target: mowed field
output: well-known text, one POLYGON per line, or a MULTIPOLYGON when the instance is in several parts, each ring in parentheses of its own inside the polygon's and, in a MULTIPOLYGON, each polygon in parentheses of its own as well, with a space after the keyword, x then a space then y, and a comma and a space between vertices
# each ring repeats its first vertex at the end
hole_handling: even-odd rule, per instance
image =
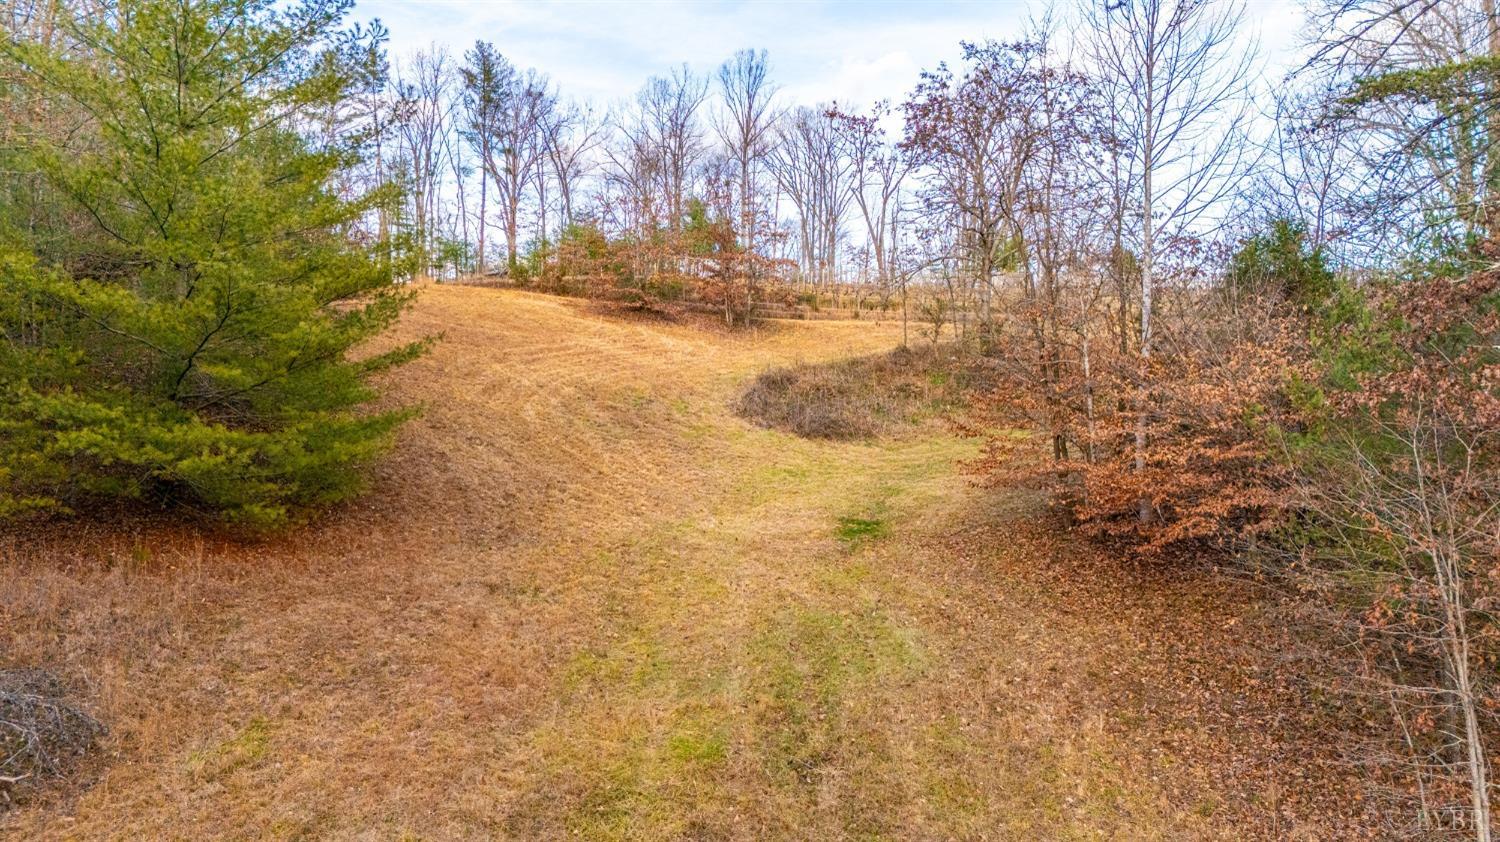
POLYGON ((0 834, 19 839, 1041 839, 1344 838, 1338 787, 1285 785, 1286 769, 1309 768, 1313 750, 1282 738, 1298 701, 1269 665, 1235 648, 1260 619, 1255 601, 1217 580, 1141 578, 1058 533, 1031 491, 976 487, 960 465, 977 447, 940 429, 869 443, 815 442, 752 426, 732 412, 738 392, 765 367, 887 350, 899 340, 899 325, 850 322, 786 323, 740 333, 599 314, 579 302, 508 291, 429 286, 400 333, 445 335, 431 355, 389 376, 394 398, 426 406, 375 473, 369 495, 281 538, 250 543, 196 528, 102 518, 3 539, 0 549, 0 666, 40 664, 64 676, 113 731, 78 781, 0 815, 0 834))

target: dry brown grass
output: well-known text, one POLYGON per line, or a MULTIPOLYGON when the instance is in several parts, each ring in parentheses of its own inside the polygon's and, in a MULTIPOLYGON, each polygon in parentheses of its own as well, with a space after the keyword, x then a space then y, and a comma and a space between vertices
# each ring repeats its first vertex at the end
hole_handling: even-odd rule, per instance
MULTIPOLYGON (((599 317, 575 302, 510 291, 429 287, 401 333, 446 335, 432 355, 393 375, 398 396, 427 404, 363 500, 279 539, 249 544, 170 523, 60 529, 5 538, 0 554, 0 667, 38 663, 65 676, 111 729, 104 758, 79 784, 0 817, 0 830, 19 838, 658 839, 1240 838, 1272 835, 1263 776, 1290 749, 1258 720, 1215 719, 1208 737, 1176 719, 1185 687, 1218 705, 1250 679, 1208 659, 1135 647, 1143 628, 1225 628, 1254 607, 1234 594, 1200 602, 1056 575, 1085 551, 1047 537, 1034 496, 977 489, 954 467, 974 446, 938 433, 877 442, 815 442, 752 426, 733 415, 734 397, 766 366, 868 354, 894 346, 897 329, 831 321, 715 335, 687 326, 599 317), (1248 747, 1232 757, 1207 753, 1226 738, 1248 747)), ((1320 802, 1281 799, 1278 827, 1348 828, 1320 802)), ((1239 631, 1202 639, 1210 653, 1239 631)))

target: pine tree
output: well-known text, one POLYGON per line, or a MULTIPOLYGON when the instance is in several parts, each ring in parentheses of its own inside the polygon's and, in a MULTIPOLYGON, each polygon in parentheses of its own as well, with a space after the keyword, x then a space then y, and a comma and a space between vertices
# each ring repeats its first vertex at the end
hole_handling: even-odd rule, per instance
POLYGON ((254 527, 280 524, 306 506, 342 500, 359 489, 360 468, 383 450, 409 410, 368 411, 372 374, 414 357, 423 342, 364 357, 350 352, 394 323, 411 297, 391 284, 390 258, 357 241, 355 224, 388 198, 378 188, 350 200, 331 187, 362 160, 359 134, 320 138, 311 128, 359 79, 370 33, 342 28, 348 0, 120 0, 100 16, 76 21, 66 50, 26 42, 0 45, 0 56, 30 92, 50 103, 69 131, 29 130, 13 171, 39 172, 45 224, 23 227, 15 209, 0 218, 0 504, 0 515, 38 509, 69 509, 104 496, 178 501, 254 527))

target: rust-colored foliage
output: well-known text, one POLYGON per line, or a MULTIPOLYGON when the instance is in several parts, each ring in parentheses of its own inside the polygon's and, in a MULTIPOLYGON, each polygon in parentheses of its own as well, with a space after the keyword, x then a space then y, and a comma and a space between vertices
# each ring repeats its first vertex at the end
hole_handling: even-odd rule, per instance
POLYGON ((1273 453, 1265 424, 1286 414, 1285 385, 1305 369, 1306 352, 1296 322, 1264 304, 1227 313, 1224 302, 1207 292, 1183 293, 1178 307, 1164 308, 1174 318, 1159 318, 1158 351, 1143 374, 1134 354, 1124 354, 1105 336, 1088 338, 1093 326, 1065 313, 1062 319, 1076 325, 1067 341, 1044 343, 1019 337, 998 345, 1008 382, 978 404, 969 430, 987 437, 985 456, 975 467, 995 484, 1024 480, 1053 489, 1058 502, 1086 532, 1123 540, 1147 553, 1226 545, 1274 526, 1287 504, 1291 478, 1285 462, 1273 453), (1137 419, 1136 394, 1148 395, 1148 443, 1143 471, 1135 468, 1133 438, 1137 419), (1035 442, 1043 437, 1051 459, 1035 459, 1035 442), (1150 517, 1141 519, 1139 501, 1150 500, 1150 517), (1014 426, 1039 432, 1020 436, 1014 426))
POLYGON ((648 310, 668 310, 687 304, 706 305, 723 314, 729 324, 739 324, 749 319, 760 304, 784 303, 791 297, 782 277, 789 264, 742 249, 728 221, 696 213, 690 224, 674 229, 663 227, 612 237, 594 225, 576 225, 567 230, 556 249, 544 256, 534 274, 525 280, 526 285, 543 291, 617 302, 648 310))

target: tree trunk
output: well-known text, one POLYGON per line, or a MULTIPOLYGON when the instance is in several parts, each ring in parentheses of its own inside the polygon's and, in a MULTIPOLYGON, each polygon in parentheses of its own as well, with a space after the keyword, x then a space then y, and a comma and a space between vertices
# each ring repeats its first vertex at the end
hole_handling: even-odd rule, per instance
MULTIPOLYGON (((1488 114, 1486 124, 1484 157, 1485 167, 1483 183, 1483 205, 1482 212, 1487 238, 1495 242, 1500 236, 1500 208, 1495 205, 1500 196, 1500 65, 1492 70, 1487 93, 1488 102, 1483 104, 1488 114)), ((1488 29, 1488 57, 1493 60, 1500 61, 1500 11, 1495 0, 1483 0, 1483 11, 1488 29)))
POLYGON ((1086 461, 1090 464, 1094 464, 1095 458, 1097 433, 1094 400, 1094 391, 1091 368, 1090 341, 1086 315, 1081 339, 1082 369, 1084 380, 1084 387, 1087 429, 1088 438, 1086 448, 1086 461))
POLYGON ((477 222, 477 252, 475 270, 475 274, 482 275, 484 271, 485 261, 485 238, 487 207, 487 168, 480 166, 481 180, 479 198, 479 214, 477 222))
MULTIPOLYGON (((1467 607, 1464 602, 1462 576, 1458 549, 1450 545, 1433 553, 1434 570, 1444 609, 1444 643, 1452 686, 1450 690, 1458 705, 1463 727, 1464 765, 1468 774, 1476 842, 1492 842, 1492 835, 1487 762, 1477 708, 1477 695, 1471 675, 1471 657, 1466 619, 1467 607)), ((1427 528, 1429 535, 1434 531, 1429 521, 1427 528)))
MULTIPOLYGON (((468 225, 469 226, 462 165, 459 151, 454 150, 453 167, 455 180, 459 227, 459 234, 461 241, 466 246, 470 242, 468 225)), ((454 270, 455 276, 462 271, 462 267, 455 265, 454 270)))
POLYGON ((517 181, 512 179, 510 185, 511 190, 505 208, 505 230, 507 241, 507 261, 508 275, 513 278, 518 264, 518 245, 516 241, 518 236, 519 192, 517 181))
MULTIPOLYGON (((1142 208, 1141 303, 1138 400, 1134 448, 1134 469, 1139 476, 1145 473, 1149 415, 1149 371, 1152 340, 1152 320, 1154 285, 1154 258, 1153 179, 1155 163, 1154 156, 1154 79, 1148 67, 1145 83, 1147 87, 1146 106, 1146 122, 1143 133, 1144 145, 1142 160, 1142 208)), ((1138 519, 1141 524, 1149 523, 1153 516, 1153 506, 1150 496, 1143 492, 1138 502, 1138 519)))

